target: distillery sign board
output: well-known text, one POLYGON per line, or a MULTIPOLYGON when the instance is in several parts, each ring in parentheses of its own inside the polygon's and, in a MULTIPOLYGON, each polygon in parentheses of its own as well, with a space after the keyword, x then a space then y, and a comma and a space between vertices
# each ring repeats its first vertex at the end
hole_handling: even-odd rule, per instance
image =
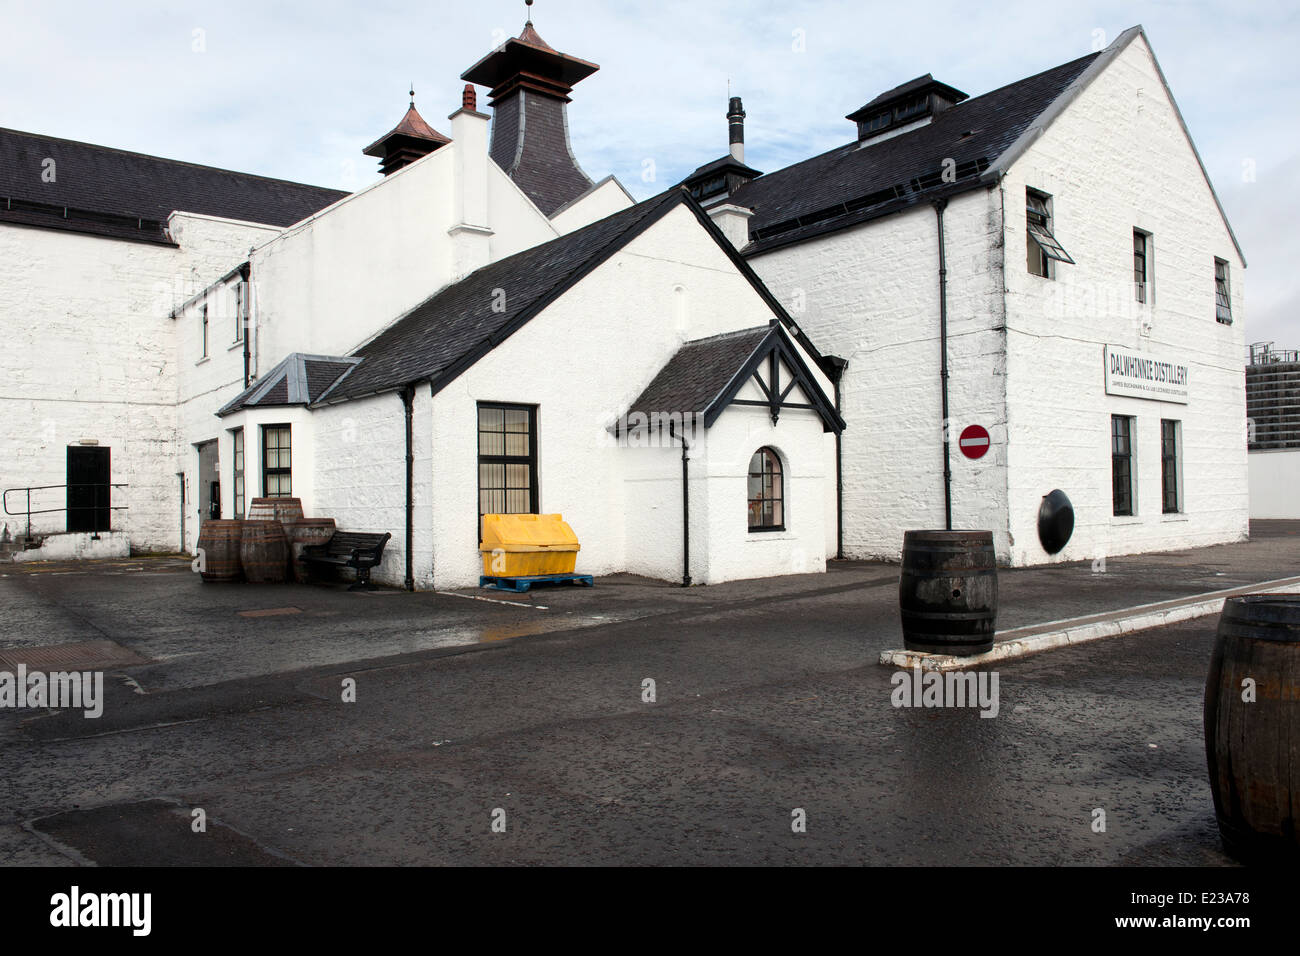
POLYGON ((1107 394, 1185 404, 1189 404, 1189 367, 1186 362, 1169 356, 1143 352, 1107 345, 1105 351, 1105 390, 1107 394))

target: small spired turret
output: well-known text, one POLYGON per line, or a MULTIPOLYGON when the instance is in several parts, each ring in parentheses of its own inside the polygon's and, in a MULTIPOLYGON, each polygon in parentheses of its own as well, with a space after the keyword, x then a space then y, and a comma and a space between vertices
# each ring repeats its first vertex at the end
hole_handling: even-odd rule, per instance
POLYGON ((436 131, 421 116, 414 105, 414 89, 409 94, 411 98, 409 108, 401 121, 395 128, 363 150, 365 155, 373 156, 379 159, 381 171, 385 176, 389 175, 451 142, 449 138, 436 131))

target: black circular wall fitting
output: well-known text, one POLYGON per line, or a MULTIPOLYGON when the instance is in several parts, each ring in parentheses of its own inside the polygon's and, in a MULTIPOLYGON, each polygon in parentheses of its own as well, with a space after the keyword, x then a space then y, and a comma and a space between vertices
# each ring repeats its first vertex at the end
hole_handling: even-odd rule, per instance
POLYGON ((1074 511, 1068 496, 1059 488, 1043 497, 1038 516, 1038 533, 1040 541, 1045 551, 1050 554, 1056 554, 1064 548, 1070 539, 1074 528, 1074 511))

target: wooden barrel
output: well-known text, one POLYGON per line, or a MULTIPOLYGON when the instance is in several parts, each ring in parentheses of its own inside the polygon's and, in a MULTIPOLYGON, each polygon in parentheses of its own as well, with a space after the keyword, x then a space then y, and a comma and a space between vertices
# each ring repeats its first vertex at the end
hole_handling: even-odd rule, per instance
POLYGON ((200 525, 197 549, 203 552, 203 569, 200 573, 204 582, 232 582, 241 579, 241 545, 243 520, 203 520, 200 525))
POLYGON ((255 583, 283 583, 286 577, 288 548, 283 526, 276 520, 246 520, 244 524, 240 547, 241 563, 246 580, 255 583))
POLYGON ((247 515, 248 520, 275 520, 284 524, 301 519, 304 515, 301 499, 285 497, 279 498, 252 498, 247 515))
POLYGON ((1208 769, 1219 829, 1226 851, 1244 862, 1300 863, 1300 595, 1248 595, 1226 599, 1220 620, 1204 696, 1204 727, 1208 769))
POLYGON ((992 648, 997 613, 998 593, 995 551, 991 531, 907 531, 904 538, 899 593, 901 616, 905 647, 910 650, 966 656, 982 653, 992 648))
POLYGON ((336 529, 335 519, 331 518, 305 518, 290 522, 286 526, 289 548, 289 561, 292 579, 300 583, 308 583, 308 572, 306 567, 298 560, 305 546, 327 543, 336 529))

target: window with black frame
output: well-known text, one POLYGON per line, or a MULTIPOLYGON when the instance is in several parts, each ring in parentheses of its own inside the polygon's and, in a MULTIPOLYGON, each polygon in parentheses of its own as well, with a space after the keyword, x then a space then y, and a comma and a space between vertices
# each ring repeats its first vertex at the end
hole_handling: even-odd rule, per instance
POLYGON ((1139 230, 1134 229, 1133 234, 1133 244, 1135 295, 1137 303, 1147 303, 1148 299, 1149 273, 1149 235, 1139 230))
POLYGON ((479 515, 498 514, 537 513, 538 502, 536 430, 536 406, 480 403, 477 409, 479 484, 479 515))
POLYGON ((1113 512, 1114 516, 1130 516, 1134 514, 1133 506, 1132 435, 1133 418, 1114 414, 1111 419, 1112 423, 1112 460, 1113 512))
POLYGON ((263 497, 292 497, 291 463, 291 429, 288 424, 263 426, 262 430, 263 442, 263 458, 262 463, 263 497))
POLYGON ((780 459, 776 452, 769 447, 762 447, 751 457, 748 473, 748 526, 750 532, 775 531, 784 530, 784 496, 783 471, 780 459))
POLYGON ((1215 257, 1215 286, 1216 318, 1218 322, 1225 324, 1232 324, 1229 278, 1229 267, 1227 261, 1215 257))
POLYGON ((1179 477, 1179 422, 1175 420, 1162 420, 1161 427, 1162 497, 1164 514, 1172 514, 1180 512, 1179 477))

